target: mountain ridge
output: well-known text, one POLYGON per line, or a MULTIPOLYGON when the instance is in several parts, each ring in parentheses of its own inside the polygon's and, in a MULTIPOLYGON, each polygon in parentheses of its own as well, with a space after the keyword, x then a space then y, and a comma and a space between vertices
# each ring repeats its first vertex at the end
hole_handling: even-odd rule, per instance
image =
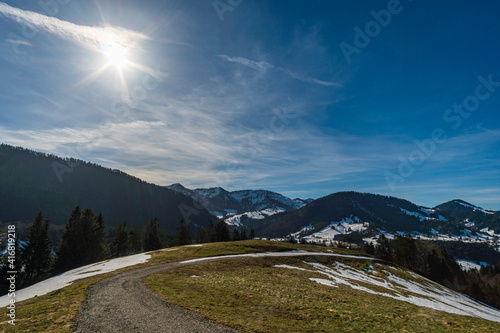
POLYGON ((189 189, 178 183, 170 185, 166 187, 189 196, 203 204, 205 208, 220 218, 224 218, 233 215, 245 213, 262 211, 268 209, 278 209, 288 211, 302 207, 314 199, 291 199, 279 193, 266 190, 242 190, 228 191, 221 187, 203 188, 189 189))
POLYGON ((96 213, 102 212, 108 227, 112 227, 125 222, 129 225, 141 225, 156 217, 163 228, 173 232, 183 218, 194 227, 207 225, 214 216, 194 202, 192 198, 160 186, 148 183, 118 170, 103 167, 96 164, 70 158, 63 158, 22 148, 1 144, 0 150, 0 221, 6 223, 20 221, 32 221, 39 211, 50 217, 51 223, 55 225, 65 224, 73 208, 79 206, 92 209, 96 213))

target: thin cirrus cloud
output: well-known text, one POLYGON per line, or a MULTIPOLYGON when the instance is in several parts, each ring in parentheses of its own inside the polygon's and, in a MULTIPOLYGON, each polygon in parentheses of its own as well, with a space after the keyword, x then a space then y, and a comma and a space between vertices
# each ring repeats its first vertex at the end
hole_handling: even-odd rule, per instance
POLYGON ((287 74, 293 78, 307 83, 317 84, 325 86, 334 86, 339 87, 343 85, 337 82, 329 82, 306 76, 299 74, 285 68, 279 67, 274 65, 267 62, 259 62, 241 57, 232 57, 221 54, 217 55, 217 56, 229 62, 237 63, 251 68, 258 71, 262 73, 266 73, 270 69, 275 69, 283 72, 287 74))
MULTIPOLYGON (((99 51, 103 44, 111 43, 115 43, 124 47, 133 44, 137 44, 142 41, 150 39, 146 35, 120 27, 107 26, 97 27, 79 25, 30 11, 23 10, 18 8, 12 7, 4 3, 0 3, 0 12, 5 17, 33 29, 37 29, 57 36, 63 39, 82 45, 95 51, 99 51)), ((20 43, 27 45, 31 43, 18 40, 13 40, 14 43, 20 43)))
POLYGON ((7 39, 6 42, 13 44, 15 44, 27 46, 33 46, 33 44, 29 43, 29 42, 17 39, 7 39))

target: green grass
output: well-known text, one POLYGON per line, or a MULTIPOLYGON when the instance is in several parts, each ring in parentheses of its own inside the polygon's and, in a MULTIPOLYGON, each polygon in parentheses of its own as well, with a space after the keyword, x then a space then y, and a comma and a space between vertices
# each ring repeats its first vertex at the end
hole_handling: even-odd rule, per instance
MULTIPOLYGON (((71 285, 48 294, 20 302, 16 302, 16 326, 8 325, 7 308, 0 308, 0 331, 5 332, 70 332, 78 311, 85 298, 85 293, 90 286, 104 278, 132 268, 128 267, 121 270, 78 280, 71 285)), ((138 266, 147 266, 165 262, 210 256, 262 252, 271 252, 304 249, 326 251, 326 248, 283 243, 250 240, 248 241, 205 244, 201 247, 182 247, 166 249, 171 251, 157 251, 152 253, 152 257, 149 262, 138 266)))
MULTIPOLYGON (((342 284, 337 288, 321 285, 309 280, 309 277, 325 278, 317 273, 272 267, 278 264, 286 264, 310 268, 302 264, 304 260, 311 261, 315 258, 287 258, 246 258, 216 262, 208 262, 151 275, 144 281, 148 287, 167 301, 197 312, 206 317, 245 332, 496 332, 500 331, 500 324, 482 319, 451 314, 417 306, 390 298, 355 290, 342 284)), ((342 259, 327 257, 318 258, 314 261, 327 264, 336 259, 357 268, 361 269, 367 260, 342 259)), ((409 277, 409 274, 387 267, 383 267, 400 276, 409 277)))

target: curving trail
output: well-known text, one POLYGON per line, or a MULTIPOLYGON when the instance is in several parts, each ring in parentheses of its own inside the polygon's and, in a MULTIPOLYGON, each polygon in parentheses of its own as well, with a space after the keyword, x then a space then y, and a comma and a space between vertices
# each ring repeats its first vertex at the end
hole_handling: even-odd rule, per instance
POLYGON ((162 264, 127 271, 102 280, 90 287, 86 294, 87 298, 77 315, 74 332, 173 332, 177 333, 188 332, 237 332, 237 331, 209 320, 195 313, 166 302, 145 287, 142 282, 147 276, 163 271, 196 264, 203 261, 220 260, 245 257, 266 257, 299 256, 322 255, 340 257, 348 257, 362 259, 372 259, 366 257, 314 252, 293 251, 291 252, 261 253, 242 255, 232 255, 203 258, 185 261, 162 264))
POLYGON ((184 263, 174 262, 127 271, 102 280, 91 286, 87 292, 87 299, 77 315, 74 332, 174 332, 179 333, 186 332, 238 332, 232 329, 216 323, 192 312, 166 302, 146 288, 142 282, 147 276, 161 271, 173 269, 195 263, 184 263))

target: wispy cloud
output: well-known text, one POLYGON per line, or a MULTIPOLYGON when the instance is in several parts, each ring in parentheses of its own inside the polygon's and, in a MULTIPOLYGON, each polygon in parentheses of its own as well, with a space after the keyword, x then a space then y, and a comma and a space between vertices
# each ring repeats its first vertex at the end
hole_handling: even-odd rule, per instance
POLYGON ((263 61, 259 62, 241 57, 232 57, 221 54, 217 55, 217 56, 227 61, 237 63, 249 67, 262 73, 266 73, 269 69, 273 69, 281 71, 287 74, 293 78, 307 83, 323 85, 324 86, 334 86, 339 87, 343 84, 336 82, 329 82, 306 76, 292 71, 288 69, 277 66, 263 61))
POLYGON ((149 39, 149 37, 141 33, 133 31, 120 27, 107 26, 97 27, 79 25, 30 11, 22 10, 8 5, 4 3, 0 3, 0 12, 5 17, 24 25, 53 34, 59 37, 97 51, 104 45, 111 43, 115 43, 125 47, 139 43, 140 41, 149 39))
POLYGON ((7 39, 6 42, 14 44, 29 46, 33 46, 34 45, 26 41, 15 39, 7 39))
POLYGON ((265 62, 259 62, 240 57, 232 57, 225 55, 219 54, 221 55, 216 55, 219 57, 229 62, 239 63, 240 64, 251 68, 260 72, 265 72, 269 69, 271 69, 275 68, 275 66, 269 63, 265 62))

